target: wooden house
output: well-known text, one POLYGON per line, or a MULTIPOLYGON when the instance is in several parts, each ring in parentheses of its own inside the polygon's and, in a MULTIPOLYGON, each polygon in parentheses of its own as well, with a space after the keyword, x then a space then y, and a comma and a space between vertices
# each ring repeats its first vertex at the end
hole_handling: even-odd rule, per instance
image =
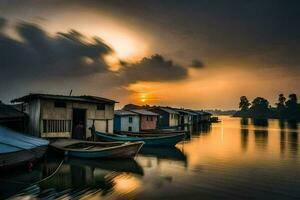
POLYGON ((7 105, 0 102, 0 126, 4 127, 20 132, 25 132, 27 131, 26 126, 27 128, 27 122, 28 116, 24 113, 23 112, 18 110, 11 105, 7 105))
POLYGON ((177 109, 175 110, 179 113, 178 124, 179 126, 192 125, 193 123, 193 115, 196 115, 196 113, 193 113, 183 109, 177 109))
POLYGON ((140 130, 140 119, 139 114, 130 111, 122 110, 116 110, 114 113, 114 131, 122 131, 139 132, 140 130))
POLYGON ((179 114, 175 109, 164 107, 153 107, 149 109, 149 110, 156 113, 160 115, 158 122, 158 127, 161 128, 177 127, 178 126, 179 114))
POLYGON ((204 111, 195 111, 198 113, 199 119, 199 123, 201 123, 210 122, 212 114, 204 111))
POLYGON ((139 115, 140 121, 140 130, 146 130, 157 129, 157 124, 159 116, 159 114, 143 109, 132 109, 130 111, 139 115))
POLYGON ((45 94, 31 94, 12 100, 12 104, 17 102, 22 103, 22 109, 29 117, 29 123, 28 132, 33 135, 40 137, 53 138, 69 138, 86 139, 91 136, 89 129, 93 123, 97 131, 98 130, 104 132, 113 132, 113 126, 114 106, 116 101, 104 98, 92 96, 69 96, 45 94))

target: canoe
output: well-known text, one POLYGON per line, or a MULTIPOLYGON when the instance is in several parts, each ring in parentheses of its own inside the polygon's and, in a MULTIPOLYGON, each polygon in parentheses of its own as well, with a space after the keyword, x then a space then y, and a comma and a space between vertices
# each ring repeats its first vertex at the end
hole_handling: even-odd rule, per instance
POLYGON ((25 163, 33 161, 42 157, 46 151, 48 146, 49 142, 46 140, 24 135, 11 130, 0 127, 0 168, 9 168, 13 166, 21 165, 25 163))
POLYGON ((55 142, 51 143, 50 146, 62 153, 66 156, 71 156, 83 158, 130 158, 135 157, 139 150, 143 146, 144 142, 131 142, 133 143, 125 142, 92 142, 80 140, 68 139, 60 139, 55 142))
POLYGON ((184 133, 170 134, 159 135, 157 136, 145 134, 126 135, 126 133, 122 134, 112 134, 104 133, 97 131, 96 130, 95 134, 98 139, 102 141, 113 142, 121 142, 119 141, 128 142, 143 142, 148 146, 166 146, 171 147, 169 146, 174 146, 185 138, 185 134, 184 133))

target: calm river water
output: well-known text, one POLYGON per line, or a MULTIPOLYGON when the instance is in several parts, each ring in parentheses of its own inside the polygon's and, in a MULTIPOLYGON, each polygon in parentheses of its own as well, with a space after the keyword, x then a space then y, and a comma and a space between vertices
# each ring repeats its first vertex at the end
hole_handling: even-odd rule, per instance
POLYGON ((66 159, 62 163, 60 159, 49 155, 47 161, 38 165, 30 172, 17 172, 0 175, 0 199, 10 197, 14 199, 92 199, 96 200, 101 199, 233 199, 300 199, 300 175, 299 132, 297 123, 282 122, 277 120, 260 121, 256 120, 244 120, 239 118, 221 117, 221 122, 213 124, 209 127, 205 126, 193 131, 190 139, 170 149, 162 148, 144 148, 135 160, 109 160, 103 161, 72 159, 66 159))

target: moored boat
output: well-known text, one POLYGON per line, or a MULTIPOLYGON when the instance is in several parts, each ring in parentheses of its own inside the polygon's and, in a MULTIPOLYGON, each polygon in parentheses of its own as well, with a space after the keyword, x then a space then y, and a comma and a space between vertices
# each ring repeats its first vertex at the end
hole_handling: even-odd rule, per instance
POLYGON ((103 141, 114 142, 121 142, 119 141, 128 142, 143 142, 148 146, 174 146, 185 138, 185 134, 183 133, 169 134, 156 134, 158 135, 150 134, 152 135, 146 134, 125 134, 127 133, 121 134, 112 134, 104 133, 97 131, 96 130, 95 134, 97 138, 103 141))
POLYGON ((145 142, 93 142, 80 140, 66 139, 61 139, 54 142, 49 145, 57 150, 61 152, 66 156, 71 156, 85 158, 131 158, 135 156, 143 145, 145 142))
POLYGON ((3 128, 0 128, 0 168, 8 168, 12 166, 17 166, 29 162, 33 161, 42 157, 46 151, 49 143, 47 140, 37 138, 17 133, 11 130, 3 128))

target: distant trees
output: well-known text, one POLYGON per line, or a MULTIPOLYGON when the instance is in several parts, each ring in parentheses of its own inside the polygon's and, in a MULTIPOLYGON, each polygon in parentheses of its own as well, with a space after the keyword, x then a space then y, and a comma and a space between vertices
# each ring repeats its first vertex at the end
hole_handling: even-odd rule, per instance
POLYGON ((248 110, 250 105, 251 105, 249 101, 246 96, 241 96, 240 99, 239 108, 243 111, 244 111, 248 110))
POLYGON ((264 98, 260 97, 256 97, 252 102, 251 109, 254 110, 261 111, 265 111, 269 109, 269 101, 264 98))
POLYGON ((297 95, 293 93, 288 96, 288 101, 286 98, 283 94, 279 94, 278 98, 278 102, 276 103, 276 107, 271 107, 269 101, 266 99, 262 97, 256 97, 250 104, 248 98, 245 96, 241 96, 239 105, 240 111, 236 112, 234 116, 242 117, 257 118, 278 118, 292 120, 300 120, 300 104, 298 104, 298 100, 297 95))

